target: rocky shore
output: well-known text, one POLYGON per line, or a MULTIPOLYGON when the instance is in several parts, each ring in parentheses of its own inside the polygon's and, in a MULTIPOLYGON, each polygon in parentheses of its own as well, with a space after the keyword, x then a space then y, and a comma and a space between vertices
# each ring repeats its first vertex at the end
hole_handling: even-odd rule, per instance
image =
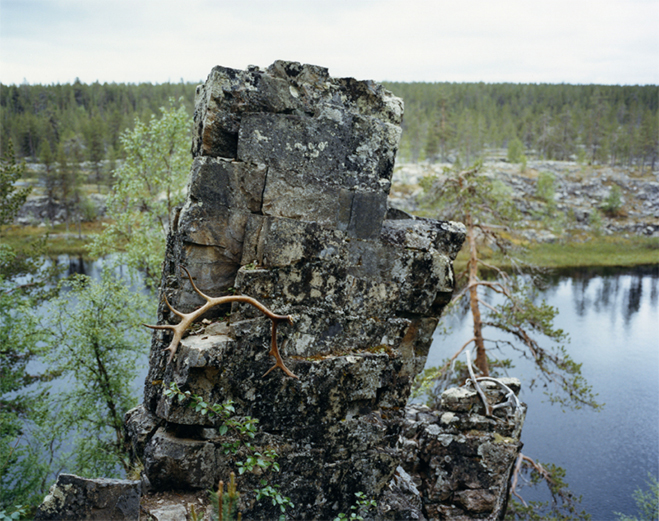
MULTIPOLYGON (((553 242, 564 238, 568 235, 577 236, 581 233, 596 233, 627 236, 638 235, 659 237, 659 172, 640 171, 636 168, 627 168, 603 166, 584 166, 574 162, 538 160, 530 160, 523 172, 519 164, 512 164, 500 159, 493 159, 484 162, 484 171, 500 180, 511 189, 511 194, 522 215, 520 225, 522 237, 534 242, 553 242), (548 174, 553 175, 553 204, 542 199, 538 194, 538 178, 548 174), (615 215, 605 213, 602 208, 614 185, 620 189, 622 206, 615 215)), ((443 170, 451 164, 397 164, 394 171, 392 188, 389 201, 390 205, 412 213, 425 213, 418 198, 423 193, 419 183, 423 177, 431 175, 443 176, 443 170)), ((446 218, 441 215, 431 215, 438 218, 446 218)))

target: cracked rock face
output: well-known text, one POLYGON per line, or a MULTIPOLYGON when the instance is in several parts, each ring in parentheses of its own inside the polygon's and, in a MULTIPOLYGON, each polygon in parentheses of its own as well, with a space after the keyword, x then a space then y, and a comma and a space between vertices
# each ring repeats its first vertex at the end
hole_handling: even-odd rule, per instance
MULTIPOLYGON (((237 414, 258 418, 260 433, 253 442, 256 449, 277 451, 282 472, 259 477, 245 472, 238 480, 244 518, 278 517, 267 501, 256 502, 253 491, 264 476, 296 504, 287 514, 296 519, 325 519, 350 510, 356 491, 377 499, 394 477, 396 491, 413 487, 399 468, 401 453, 397 444, 412 380, 422 370, 437 321, 454 288, 452 263, 464 240, 465 228, 460 224, 420 219, 386 208, 402 115, 402 101, 374 82, 331 78, 325 68, 277 61, 265 71, 252 67, 243 72, 216 66, 197 92, 193 146, 194 159, 186 202, 169 237, 160 291, 178 311, 189 312, 204 303, 180 270, 186 266, 201 291, 215 297, 233 292, 256 298, 275 313, 294 317, 294 325, 280 325, 277 339, 286 364, 300 379, 289 378, 278 369, 263 376, 274 362, 269 354, 271 322, 251 306, 237 303, 208 312, 210 323, 184 338, 171 364, 161 350, 170 342, 169 332, 154 334, 143 407, 129 413, 127 427, 135 451, 144 463, 146 476, 154 488, 206 488, 229 476, 240 456, 224 454, 217 421, 163 395, 163 386, 175 382, 211 404, 234 400, 237 414)), ((161 302, 159 323, 177 323, 177 319, 161 302)), ((392 501, 405 511, 419 501, 392 501)))

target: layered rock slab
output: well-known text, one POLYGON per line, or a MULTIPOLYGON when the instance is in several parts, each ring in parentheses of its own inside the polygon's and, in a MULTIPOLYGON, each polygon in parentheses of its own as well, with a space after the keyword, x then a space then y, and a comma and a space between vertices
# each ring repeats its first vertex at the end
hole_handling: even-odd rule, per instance
POLYGON ((119 480, 102 478, 98 479, 89 479, 70 474, 60 474, 35 514, 35 519, 40 521, 69 519, 74 520, 80 519, 104 521, 114 520, 119 521, 139 519, 141 487, 140 481, 119 480))
MULTIPOLYGON (((271 322, 248 305, 238 304, 208 314, 213 323, 184 338, 174 361, 168 365, 162 350, 170 342, 167 332, 154 334, 144 406, 129 415, 127 427, 151 485, 158 488, 179 487, 206 488, 227 477, 242 454, 225 455, 218 422, 163 394, 163 386, 173 382, 211 404, 234 400, 237 415, 258 418, 261 432, 253 442, 255 450, 269 448, 278 452, 281 471, 268 477, 296 506, 291 517, 324 519, 349 510, 357 490, 376 498, 393 477, 401 459, 397 442, 413 377, 423 368, 437 320, 453 289, 452 263, 465 237, 463 225, 411 218, 388 219, 387 199, 402 117, 402 102, 374 82, 331 78, 324 68, 278 61, 265 71, 254 67, 242 72, 217 66, 198 90, 193 145, 194 160, 187 198, 169 238, 160 292, 179 310, 187 313, 204 302, 180 270, 186 266, 201 291, 213 296, 234 292, 254 297, 276 313, 294 316, 294 325, 279 326, 278 339, 286 364, 300 379, 289 378, 278 370, 263 376, 274 363, 268 354, 271 322)), ((246 492, 242 501, 244 516, 258 518, 277 514, 246 492)), ((261 479, 246 473, 238 480, 241 492, 255 489, 261 479)), ((176 317, 161 304, 159 322, 176 323, 176 317)))

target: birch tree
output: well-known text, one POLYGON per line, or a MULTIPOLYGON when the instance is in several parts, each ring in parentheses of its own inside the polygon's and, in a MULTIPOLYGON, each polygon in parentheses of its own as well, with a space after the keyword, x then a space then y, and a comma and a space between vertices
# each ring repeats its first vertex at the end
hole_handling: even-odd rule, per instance
POLYGON ((145 270, 148 277, 157 277, 164 254, 166 237, 173 217, 173 209, 184 201, 186 182, 191 162, 189 133, 191 121, 183 105, 177 108, 171 99, 169 107, 161 107, 161 118, 152 117, 148 123, 137 119, 133 130, 126 131, 119 137, 125 153, 125 160, 113 173, 115 181, 108 202, 108 212, 111 222, 105 224, 105 230, 95 237, 91 247, 92 254, 98 256, 123 251, 123 262, 132 267, 145 270))

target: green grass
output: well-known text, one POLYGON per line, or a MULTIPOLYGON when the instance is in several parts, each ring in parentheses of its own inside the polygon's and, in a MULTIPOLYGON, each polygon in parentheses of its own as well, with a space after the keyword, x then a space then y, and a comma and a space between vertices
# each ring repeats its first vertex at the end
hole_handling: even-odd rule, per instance
POLYGON ((645 265, 659 264, 659 238, 637 237, 630 238, 603 237, 592 239, 586 242, 573 242, 564 244, 552 243, 534 244, 522 258, 529 263, 548 268, 597 267, 631 267, 645 265))
MULTIPOLYGON (((526 250, 516 255, 522 261, 539 267, 554 269, 586 267, 630 267, 659 264, 659 238, 637 237, 628 238, 608 236, 604 237, 591 237, 587 240, 561 243, 540 243, 529 245, 526 250)), ((509 261, 502 256, 486 250, 482 253, 484 261, 499 267, 506 267, 510 265, 509 261)), ((455 272, 460 272, 466 268, 467 253, 464 247, 455 261, 455 272)))
POLYGON ((8 245, 18 252, 22 252, 28 250, 33 242, 47 236, 46 249, 49 256, 66 255, 88 257, 87 245, 90 241, 89 235, 101 232, 102 227, 101 222, 81 223, 81 234, 79 238, 76 224, 69 225, 67 233, 66 225, 62 224, 51 227, 23 226, 14 225, 3 228, 0 238, 0 242, 8 245))

